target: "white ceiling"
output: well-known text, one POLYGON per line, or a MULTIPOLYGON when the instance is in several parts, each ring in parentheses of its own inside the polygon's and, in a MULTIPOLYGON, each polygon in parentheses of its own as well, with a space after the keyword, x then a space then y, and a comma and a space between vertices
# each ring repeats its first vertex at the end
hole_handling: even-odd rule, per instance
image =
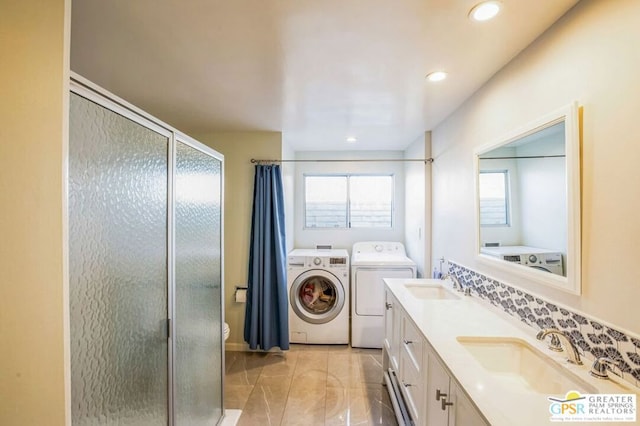
POLYGON ((495 73, 568 10, 579 0, 503 0, 503 12, 493 21, 481 23, 469 21, 467 14, 477 0, 72 0, 71 69, 186 133, 251 130, 282 131, 284 140, 296 150, 404 149, 425 131, 435 127, 495 73), (425 82, 425 74, 440 69, 448 71, 449 79, 436 84, 425 82), (359 142, 349 145, 344 139, 354 135, 359 142))

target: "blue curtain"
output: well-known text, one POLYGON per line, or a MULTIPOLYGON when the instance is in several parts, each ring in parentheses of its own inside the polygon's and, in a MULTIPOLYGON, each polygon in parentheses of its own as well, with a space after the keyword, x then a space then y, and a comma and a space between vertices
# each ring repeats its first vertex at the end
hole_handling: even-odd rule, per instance
POLYGON ((276 346, 283 350, 289 349, 288 305, 288 293, 286 275, 286 259, 284 213, 284 199, 280 165, 257 165, 255 169, 253 209, 249 264, 248 287, 245 320, 244 337, 251 349, 267 350, 276 346))

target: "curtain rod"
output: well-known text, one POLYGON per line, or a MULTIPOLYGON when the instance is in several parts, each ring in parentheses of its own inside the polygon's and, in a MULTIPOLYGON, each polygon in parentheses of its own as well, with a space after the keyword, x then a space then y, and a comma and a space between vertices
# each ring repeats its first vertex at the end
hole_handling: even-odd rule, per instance
POLYGON ((565 155, 541 155, 537 156, 518 156, 496 157, 479 157, 480 160, 487 160, 508 159, 527 159, 548 158, 563 158, 567 156, 565 155))
POLYGON ((336 162, 414 162, 433 163, 434 159, 432 158, 426 158, 424 159, 302 159, 280 160, 250 159, 251 163, 258 164, 282 163, 289 162, 311 162, 315 163, 336 162))

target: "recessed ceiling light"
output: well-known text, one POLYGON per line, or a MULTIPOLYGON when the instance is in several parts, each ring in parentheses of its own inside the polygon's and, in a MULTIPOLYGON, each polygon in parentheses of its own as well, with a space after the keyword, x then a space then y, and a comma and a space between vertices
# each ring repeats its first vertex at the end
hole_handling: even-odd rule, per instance
POLYGON ((347 137, 346 142, 350 143, 354 143, 358 140, 354 137, 347 137))
POLYGON ((493 1, 486 1, 478 4, 471 9, 469 16, 472 20, 479 21, 486 21, 491 19, 496 16, 499 12, 501 8, 501 1, 491 0, 493 1))
POLYGON ((447 75, 447 73, 443 71, 434 71, 436 72, 429 73, 426 77, 427 80, 431 82, 437 82, 446 79, 447 75))

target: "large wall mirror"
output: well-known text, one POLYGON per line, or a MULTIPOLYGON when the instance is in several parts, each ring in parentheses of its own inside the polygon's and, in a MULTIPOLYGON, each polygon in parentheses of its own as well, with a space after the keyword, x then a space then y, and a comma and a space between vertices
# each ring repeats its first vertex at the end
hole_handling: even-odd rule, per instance
POLYGON ((580 145, 578 108, 575 103, 538 119, 524 127, 512 132, 498 142, 483 146, 475 152, 476 176, 477 245, 479 259, 484 263, 536 282, 576 294, 581 292, 580 263, 580 145))

